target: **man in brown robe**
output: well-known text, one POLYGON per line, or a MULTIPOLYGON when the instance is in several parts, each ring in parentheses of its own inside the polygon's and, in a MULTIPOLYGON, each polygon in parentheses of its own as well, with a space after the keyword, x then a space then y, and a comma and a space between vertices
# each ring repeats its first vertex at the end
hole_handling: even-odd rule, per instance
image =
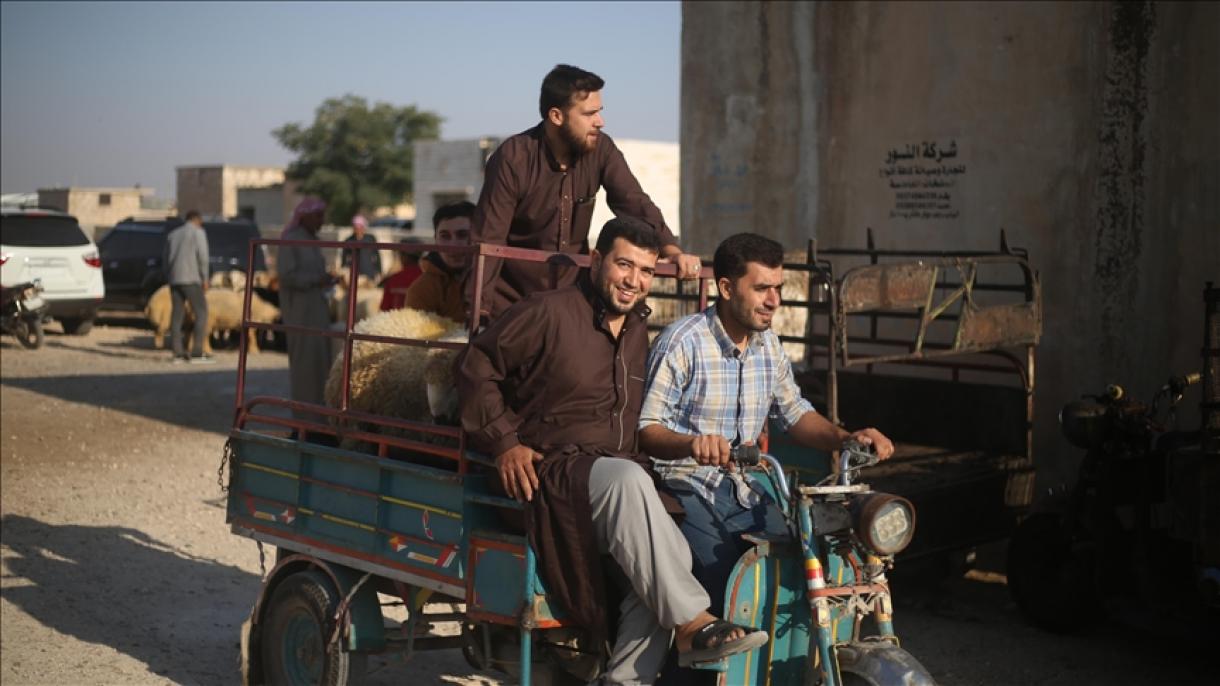
POLYGON ((609 221, 599 237, 588 276, 570 287, 535 294, 512 307, 472 342, 456 363, 457 381, 462 402, 461 421, 474 446, 495 456, 502 485, 510 496, 526 502, 526 529, 550 597, 595 637, 595 646, 607 635, 601 556, 608 554, 626 579, 618 628, 602 683, 654 683, 675 632, 680 654, 712 650, 728 654, 757 647, 766 641, 766 633, 728 625, 708 614, 709 597, 692 574, 690 550, 658 494, 637 446, 636 431, 644 388, 648 308, 642 303, 652 280, 659 248, 655 230, 642 220, 622 217, 609 221))
MULTIPOLYGON (((605 81, 592 73, 563 63, 555 67, 543 80, 540 97, 541 123, 504 141, 487 161, 484 182, 473 220, 474 242, 578 254, 588 253, 588 236, 598 189, 605 187, 607 201, 616 216, 641 218, 654 228, 660 243, 660 256, 678 264, 680 278, 697 278, 702 265, 698 256, 683 253, 655 204, 645 193, 611 138, 603 132, 601 89, 605 81)), ((493 318, 499 316, 507 307, 534 292, 576 283, 577 268, 487 258, 483 279, 482 309, 493 318)), ((473 303, 474 277, 467 280, 466 300, 473 303)))

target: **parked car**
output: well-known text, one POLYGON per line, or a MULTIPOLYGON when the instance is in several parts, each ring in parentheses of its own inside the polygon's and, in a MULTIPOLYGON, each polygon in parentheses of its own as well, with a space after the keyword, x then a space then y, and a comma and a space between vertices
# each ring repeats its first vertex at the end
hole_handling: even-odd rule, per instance
MULTIPOLYGON (((166 282, 161 262, 167 234, 182 224, 184 220, 177 218, 162 220, 135 220, 130 218, 120 222, 98 242, 106 287, 105 307, 128 309, 143 309, 149 297, 166 282)), ((243 220, 205 221, 204 226, 208 238, 210 258, 210 273, 228 270, 246 270, 249 252, 249 241, 260 237, 257 225, 243 220)), ((266 257, 260 245, 255 252, 255 270, 267 270, 266 257)))
POLYGON ((402 219, 391 216, 386 216, 375 219, 369 223, 370 228, 383 228, 400 229, 408 231, 413 230, 413 220, 409 219, 402 219))
POLYGON ((0 285, 8 287, 38 279, 43 289, 42 297, 48 305, 47 315, 58 320, 66 333, 83 335, 91 329, 98 309, 105 296, 105 288, 98 248, 82 229, 75 217, 58 211, 41 209, 3 208, 0 212, 0 285))

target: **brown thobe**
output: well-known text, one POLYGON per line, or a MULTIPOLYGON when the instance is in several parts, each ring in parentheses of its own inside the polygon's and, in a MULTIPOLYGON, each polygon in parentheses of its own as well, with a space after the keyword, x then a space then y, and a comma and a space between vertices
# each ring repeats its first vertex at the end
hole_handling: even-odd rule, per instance
MULTIPOLYGON (((475 447, 494 456, 522 443, 545 456, 536 466, 541 485, 526 509, 526 529, 550 597, 557 601, 577 623, 591 630, 596 638, 605 638, 607 621, 603 573, 593 529, 587 482, 593 462, 601 456, 632 459, 649 468, 647 458, 638 454, 636 431, 643 396, 648 339, 646 327, 647 307, 641 304, 627 316, 617 339, 605 324, 606 307, 583 276, 578 285, 536 294, 513 306, 472 342, 456 363, 458 390, 462 399, 461 422, 475 447)), ((680 509, 672 499, 666 505, 672 511, 680 509)))
MULTIPOLYGON (((623 156, 608 135, 599 135, 596 149, 583 155, 564 168, 555 159, 546 142, 542 123, 503 142, 488 160, 480 196, 472 221, 474 242, 578 254, 589 253, 588 237, 598 188, 605 187, 607 201, 616 216, 638 217, 656 228, 662 246, 678 243, 660 213, 630 170, 623 156)), ((577 268, 487 257, 483 281, 482 309, 496 318, 512 304, 535 292, 575 284, 578 272, 577 268)), ((466 300, 473 302, 473 278, 467 279, 466 300)))

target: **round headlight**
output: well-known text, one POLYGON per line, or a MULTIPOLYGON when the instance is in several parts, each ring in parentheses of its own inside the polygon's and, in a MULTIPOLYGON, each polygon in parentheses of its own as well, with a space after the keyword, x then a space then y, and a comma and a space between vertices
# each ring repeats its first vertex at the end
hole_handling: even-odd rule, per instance
POLYGON ((895 554, 906 548, 912 540, 915 528, 915 510, 911 503, 904 498, 890 494, 872 493, 857 499, 852 506, 855 531, 865 546, 877 554, 886 556, 895 554))
POLYGON ((1083 449, 1089 449, 1102 443, 1106 436, 1107 425, 1106 418, 1106 409, 1103 405, 1087 400, 1075 400, 1064 405, 1060 412, 1059 419, 1064 436, 1074 445, 1083 449))

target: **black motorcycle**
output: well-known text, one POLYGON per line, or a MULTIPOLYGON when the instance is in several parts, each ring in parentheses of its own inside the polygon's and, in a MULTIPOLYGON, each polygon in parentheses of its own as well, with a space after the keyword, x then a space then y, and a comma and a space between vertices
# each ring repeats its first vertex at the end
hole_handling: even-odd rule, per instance
POLYGON ((43 323, 48 307, 41 295, 43 289, 40 283, 36 280, 9 287, 0 287, 0 328, 4 333, 13 334, 24 348, 33 349, 40 347, 44 339, 43 323))

